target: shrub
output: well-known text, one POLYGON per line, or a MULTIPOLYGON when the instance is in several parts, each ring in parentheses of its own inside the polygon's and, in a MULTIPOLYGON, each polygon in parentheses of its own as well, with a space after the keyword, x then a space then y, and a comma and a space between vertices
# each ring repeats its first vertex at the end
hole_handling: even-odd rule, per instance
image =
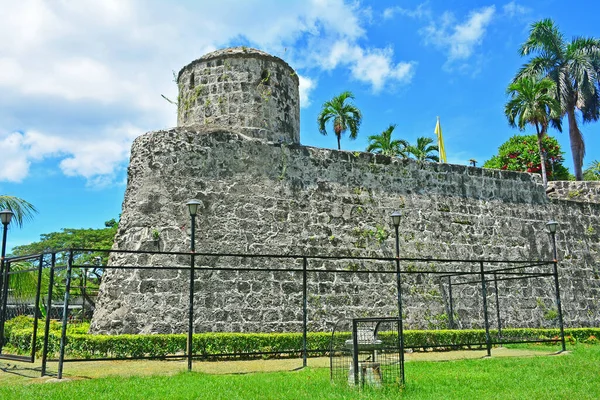
MULTIPOLYGON (((537 141, 537 135, 529 135, 527 136, 515 135, 499 147, 498 154, 494 156, 489 160, 484 163, 483 167, 487 168, 536 173, 541 173, 541 161, 537 141)), ((563 154, 556 139, 546 135, 542 141, 543 150, 546 152, 546 171, 549 180, 568 180, 569 176, 568 170, 562 165, 563 159, 563 154)))
MULTIPOLYGON (((160 358, 170 355, 184 355, 186 348, 187 334, 101 335, 86 334, 89 324, 77 324, 68 326, 65 353, 68 358, 104 358, 153 357, 160 358)), ((198 333, 193 336, 194 355, 209 359, 221 354, 231 358, 260 357, 249 353, 266 352, 262 357, 298 357, 302 350, 302 333, 198 333)), ((486 340, 484 329, 473 329, 471 330, 407 330, 404 334, 404 344, 406 348, 421 349, 436 348, 442 350, 470 347, 474 344, 478 347, 484 347, 486 340)), ((27 354, 31 351, 32 333, 32 319, 28 317, 18 317, 6 323, 7 348, 12 352, 27 354)), ((558 342, 560 335, 559 329, 544 329, 520 328, 520 329, 502 329, 502 338, 517 338, 521 340, 552 339, 558 342)), ((307 346, 312 356, 327 356, 332 333, 327 332, 308 332, 307 337, 307 346)), ((571 345, 579 342, 597 344, 600 328, 565 328, 565 338, 571 345)), ((61 324, 57 321, 52 321, 48 340, 50 357, 58 357, 61 331, 61 324)), ((39 324, 36 346, 39 354, 43 349, 43 324, 39 324)), ((381 332, 382 339, 397 339, 397 332, 381 332)), ((490 334, 493 340, 497 337, 497 331, 491 329, 490 334)))

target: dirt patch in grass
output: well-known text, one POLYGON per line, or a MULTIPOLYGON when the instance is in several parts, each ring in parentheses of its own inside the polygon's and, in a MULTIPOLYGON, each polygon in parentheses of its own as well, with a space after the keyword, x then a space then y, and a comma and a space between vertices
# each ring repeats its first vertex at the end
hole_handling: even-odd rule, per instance
MULTIPOLYGON (((187 370, 187 360, 141 360, 139 361, 101 361, 69 362, 64 364, 63 376, 64 380, 91 379, 109 376, 123 376, 173 375, 187 370)), ((210 361, 194 361, 193 371, 211 374, 238 374, 283 371, 291 371, 302 367, 302 359, 276 359, 270 360, 210 361)), ((33 383, 56 382, 57 363, 48 363, 48 372, 52 375, 40 378, 41 366, 39 362, 32 364, 13 361, 0 360, 0 385, 29 384, 33 383)), ((429 361, 448 361, 465 359, 482 358, 487 355, 486 350, 472 350, 468 351, 426 352, 405 353, 406 362, 429 361)), ((528 357, 549 355, 555 353, 554 349, 537 350, 519 349, 511 349, 500 347, 492 350, 492 357, 528 357)), ((329 357, 308 358, 308 366, 315 368, 329 368, 329 357)))

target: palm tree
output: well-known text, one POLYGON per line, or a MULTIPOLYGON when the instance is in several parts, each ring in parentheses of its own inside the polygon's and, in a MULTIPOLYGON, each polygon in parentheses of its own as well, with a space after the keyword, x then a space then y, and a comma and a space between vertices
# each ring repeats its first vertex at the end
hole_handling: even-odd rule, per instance
POLYGON ((553 81, 547 78, 540 80, 528 77, 524 77, 510 84, 506 92, 512 97, 505 106, 505 113, 511 127, 518 127, 522 132, 528 123, 536 127, 538 148, 541 162, 541 171, 544 188, 548 187, 547 186, 546 161, 541 139, 546 135, 548 126, 551 119, 559 118, 561 112, 559 102, 552 96, 555 91, 555 85, 553 81))
POLYGON ((577 180, 582 180, 582 169, 585 152, 585 144, 577 122, 576 109, 580 111, 583 122, 597 121, 600 117, 600 39, 577 37, 570 42, 565 41, 564 37, 550 18, 533 23, 528 40, 520 47, 520 54, 524 56, 535 54, 521 69, 513 81, 526 77, 536 78, 547 77, 556 83, 556 96, 561 108, 561 117, 567 115, 569 126, 569 134, 574 165, 574 171, 577 180))
POLYGON ((392 157, 395 156, 406 158, 406 149, 409 145, 407 141, 401 139, 399 140, 391 140, 392 133, 396 126, 395 124, 390 124, 388 128, 378 135, 372 135, 368 137, 369 144, 366 150, 368 152, 378 153, 384 155, 392 157))
POLYGON ((354 99, 353 93, 346 91, 324 103, 317 120, 319 127, 320 134, 327 135, 326 128, 327 123, 332 120, 335 134, 337 138, 338 150, 341 149, 340 143, 342 134, 349 130, 350 132, 350 139, 356 139, 362 116, 360 110, 353 104, 346 101, 349 99, 354 99))
POLYGON ((9 209, 14 213, 14 217, 18 225, 21 227, 24 221, 32 219, 34 213, 37 213, 37 209, 33 205, 26 201, 22 199, 17 197, 4 195, 0 195, 0 210, 9 209))
POLYGON ((434 139, 427 137, 419 137, 415 146, 409 145, 406 150, 408 154, 413 156, 416 160, 423 161, 430 161, 439 162, 439 156, 431 153, 440 151, 439 150, 437 145, 431 145, 434 141, 434 139))

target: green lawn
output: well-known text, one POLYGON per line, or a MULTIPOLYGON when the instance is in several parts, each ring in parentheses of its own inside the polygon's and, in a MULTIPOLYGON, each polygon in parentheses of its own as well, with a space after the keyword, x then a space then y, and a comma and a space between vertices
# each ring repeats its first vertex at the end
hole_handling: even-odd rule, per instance
POLYGON ((314 368, 293 372, 261 373, 238 375, 211 375, 199 373, 181 373, 171 376, 131 377, 127 378, 115 377, 63 382, 5 386, 0 388, 0 399, 76 399, 80 400, 105 399, 338 399, 455 399, 600 399, 600 346, 578 345, 570 347, 570 354, 543 357, 478 359, 442 362, 411 362, 406 364, 407 385, 400 396, 397 389, 376 389, 360 391, 345 387, 333 387, 329 381, 329 370, 324 368, 314 368))

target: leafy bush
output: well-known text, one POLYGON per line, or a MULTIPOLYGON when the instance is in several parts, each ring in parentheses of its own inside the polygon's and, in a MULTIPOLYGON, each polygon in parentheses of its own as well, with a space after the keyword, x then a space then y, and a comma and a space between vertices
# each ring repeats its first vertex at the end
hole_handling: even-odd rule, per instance
MULTIPOLYGON (((186 352, 187 334, 103 335, 86 334, 89 324, 78 324, 68 327, 65 351, 68 358, 147 357, 164 357, 168 355, 181 355, 186 352)), ((194 355, 212 359, 221 353, 232 358, 253 357, 248 353, 267 352, 263 357, 296 357, 301 354, 302 344, 302 333, 200 333, 193 336, 194 355)), ((485 344, 485 329, 472 330, 406 330, 404 337, 405 348, 423 349, 435 348, 440 345, 446 346, 442 350, 469 347, 473 344, 482 348, 485 344)), ((20 354, 28 354, 31 348, 32 336, 32 321, 30 317, 18 317, 6 323, 6 335, 8 351, 20 354)), ((503 338, 517 338, 521 340, 552 339, 559 342, 560 329, 524 329, 503 329, 502 334, 503 338)), ((307 345, 311 355, 317 356, 327 355, 332 334, 328 332, 310 332, 307 336, 307 345)), ((571 328, 565 330, 566 339, 572 344, 579 342, 596 344, 600 335, 600 328, 571 328)), ((61 323, 52 320, 48 343, 50 357, 58 357, 61 331, 61 323)), ((43 324, 40 324, 36 344, 39 354, 43 348, 43 324)), ((394 332, 381 332, 382 339, 396 339, 398 334, 394 332)), ((491 330, 492 341, 497 337, 497 331, 491 330)))
MULTIPOLYGON (((494 156, 489 160, 484 163, 483 167, 488 168, 524 172, 541 173, 541 163, 536 135, 523 136, 519 135, 515 135, 499 147, 498 154, 494 156)), ((543 150, 546 152, 546 171, 549 180, 569 180, 569 175, 568 170, 562 165, 563 159, 563 154, 556 139, 546 135, 542 141, 543 150)))

